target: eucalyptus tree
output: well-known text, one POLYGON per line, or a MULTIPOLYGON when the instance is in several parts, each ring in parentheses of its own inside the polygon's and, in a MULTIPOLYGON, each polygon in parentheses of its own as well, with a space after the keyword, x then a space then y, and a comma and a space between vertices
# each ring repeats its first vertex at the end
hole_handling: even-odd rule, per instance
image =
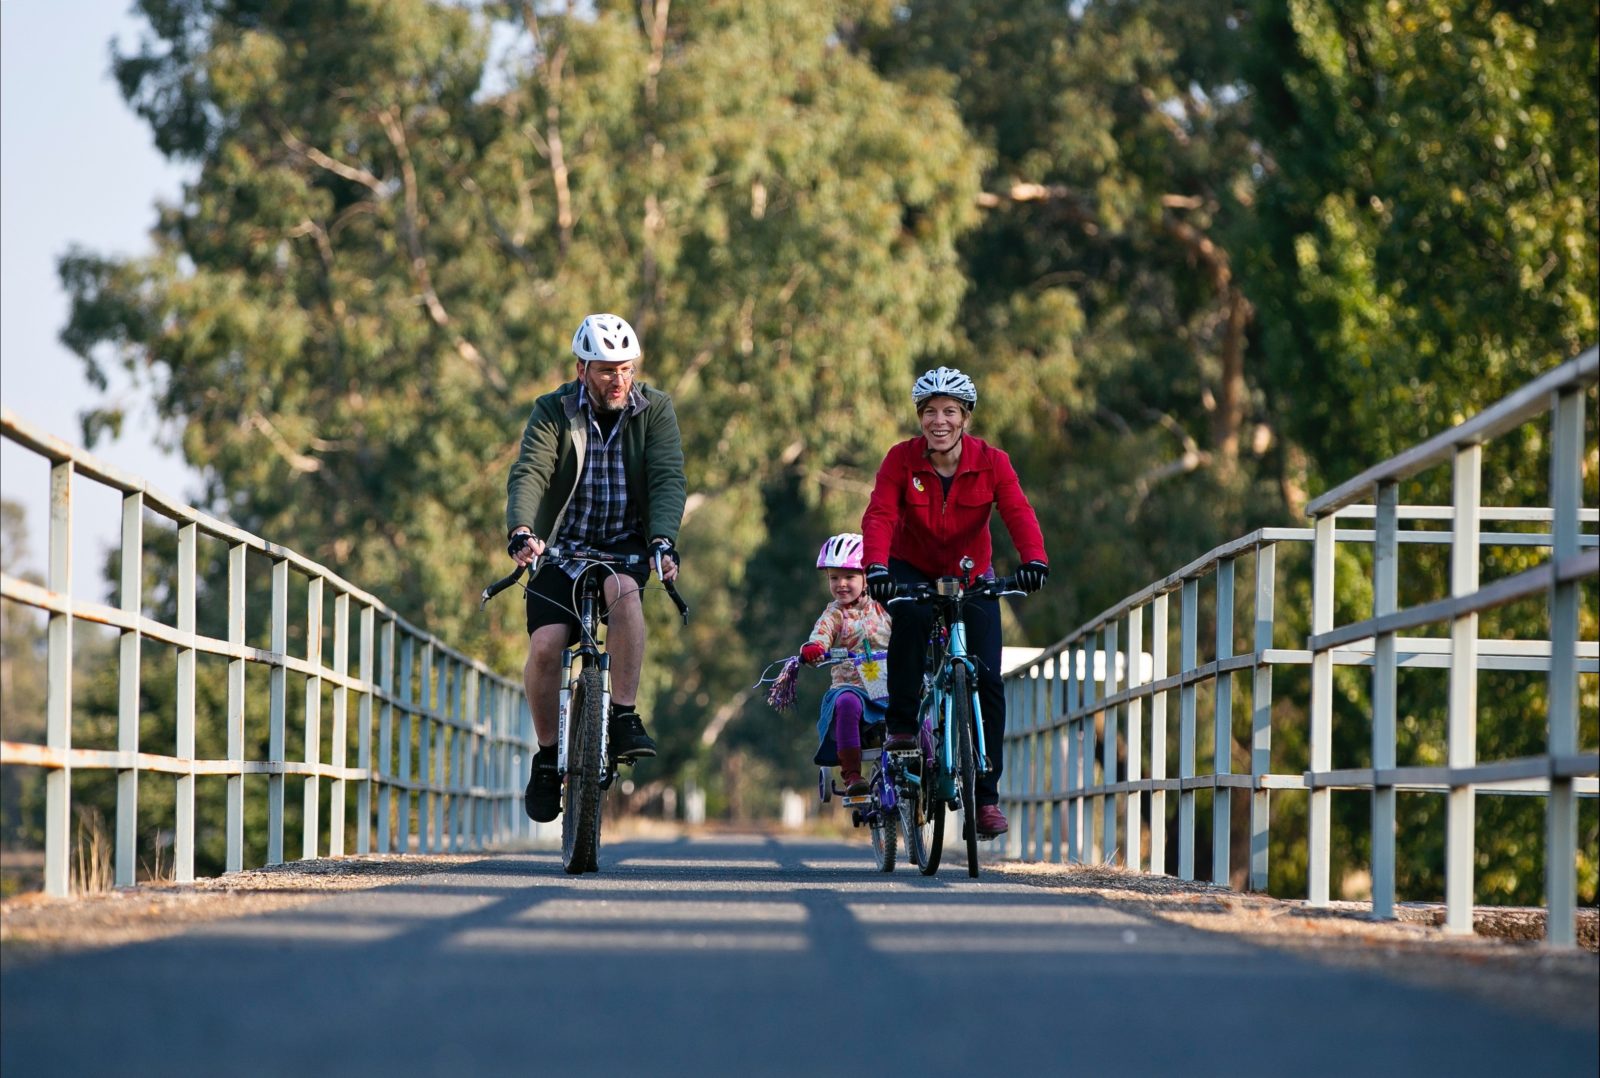
MULTIPOLYGON (((112 363, 135 372, 180 431, 183 454, 209 477, 208 506, 335 569, 432 629, 511 668, 522 645, 514 602, 480 616, 472 599, 485 579, 501 570, 503 481, 531 400, 571 376, 570 332, 587 311, 616 310, 642 330, 645 379, 676 395, 690 463, 685 585, 698 614, 682 639, 658 631, 653 691, 663 714, 667 773, 701 750, 701 727, 755 676, 757 643, 803 629, 804 608, 778 602, 783 619, 745 617, 772 584, 748 571, 774 529, 819 537, 860 514, 859 482, 921 354, 947 346, 964 281, 955 241, 974 219, 981 156, 942 95, 884 79, 834 34, 838 4, 782 0, 742 4, 455 4, 422 0, 141 0, 150 33, 112 61, 126 101, 148 122, 161 151, 196 168, 179 201, 159 209, 151 253, 128 260, 77 250, 60 263, 74 305, 64 336, 99 383, 112 363)), ((84 417, 89 438, 120 420, 111 406, 84 417)))

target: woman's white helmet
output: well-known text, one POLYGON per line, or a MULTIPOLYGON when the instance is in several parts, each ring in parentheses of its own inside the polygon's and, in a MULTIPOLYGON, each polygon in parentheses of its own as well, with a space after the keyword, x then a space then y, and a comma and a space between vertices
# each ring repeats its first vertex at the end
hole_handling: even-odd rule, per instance
POLYGON ((844 569, 858 571, 862 570, 863 535, 856 533, 843 533, 830 537, 822 546, 815 565, 819 569, 844 569))
POLYGON ((961 402, 970 410, 975 407, 977 400, 977 389, 971 378, 956 368, 940 367, 924 373, 916 379, 912 391, 915 408, 920 409, 925 401, 934 396, 946 396, 961 402))
POLYGON ((639 359, 641 352, 637 334, 626 320, 613 314, 599 313, 587 316, 576 330, 572 344, 573 355, 586 362, 620 363, 639 359))

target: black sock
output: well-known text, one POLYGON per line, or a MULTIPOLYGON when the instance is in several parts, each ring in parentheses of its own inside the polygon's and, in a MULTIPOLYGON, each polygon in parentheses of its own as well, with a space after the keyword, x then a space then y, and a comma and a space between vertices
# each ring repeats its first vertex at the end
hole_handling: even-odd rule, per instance
POLYGON ((547 746, 541 745, 538 750, 535 758, 535 762, 553 766, 556 762, 558 757, 558 747, 555 743, 547 746))

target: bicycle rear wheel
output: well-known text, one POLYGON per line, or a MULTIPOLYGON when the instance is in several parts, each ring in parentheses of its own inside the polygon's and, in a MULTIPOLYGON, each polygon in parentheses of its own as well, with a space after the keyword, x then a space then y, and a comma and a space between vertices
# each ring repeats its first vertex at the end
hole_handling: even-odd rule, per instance
POLYGON ((973 718, 970 693, 967 686, 967 669, 958 664, 953 667, 951 688, 952 724, 957 732, 957 763, 963 823, 963 836, 966 844, 968 875, 974 879, 979 876, 976 789, 976 758, 974 746, 973 718))
POLYGON ((880 803, 875 810, 875 815, 870 826, 876 864, 880 872, 891 873, 895 868, 897 856, 897 838, 896 823, 894 817, 883 811, 880 803))
POLYGON ((586 666, 574 687, 570 704, 572 711, 563 815, 563 863, 566 873, 573 874, 596 871, 601 825, 601 741, 605 717, 602 711, 601 672, 598 667, 586 666))
POLYGON ((931 792, 929 777, 925 777, 922 786, 901 801, 902 825, 908 836, 908 845, 918 851, 916 862, 923 876, 933 876, 937 871, 941 860, 946 806, 931 792))

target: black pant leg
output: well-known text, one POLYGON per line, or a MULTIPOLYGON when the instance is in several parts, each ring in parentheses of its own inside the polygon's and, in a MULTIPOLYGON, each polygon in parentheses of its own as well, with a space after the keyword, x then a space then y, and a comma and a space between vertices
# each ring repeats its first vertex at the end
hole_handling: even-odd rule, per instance
MULTIPOLYGON (((915 733, 922 685, 923 666, 932 618, 931 608, 925 604, 899 603, 889 608, 892 624, 887 660, 887 677, 889 696, 887 707, 886 733, 915 733)), ((927 583, 929 579, 904 562, 894 559, 888 565, 892 578, 899 584, 927 583)))
POLYGON ((977 801, 980 806, 998 803, 998 783, 1003 770, 1004 738, 1006 723, 1006 705, 1001 670, 1002 641, 999 605, 997 599, 984 599, 967 604, 963 618, 967 631, 968 652, 978 669, 977 691, 982 715, 986 754, 992 770, 979 776, 977 783, 977 801))

